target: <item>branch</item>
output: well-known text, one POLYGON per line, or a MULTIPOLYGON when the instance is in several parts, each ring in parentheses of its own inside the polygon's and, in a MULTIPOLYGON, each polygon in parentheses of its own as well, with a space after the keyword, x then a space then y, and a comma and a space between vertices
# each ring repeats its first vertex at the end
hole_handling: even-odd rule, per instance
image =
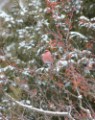
POLYGON ((22 103, 16 100, 8 94, 6 92, 5 95, 7 97, 14 102, 20 106, 31 110, 35 112, 36 112, 47 115, 56 116, 66 116, 72 120, 76 120, 71 116, 71 113, 70 115, 71 110, 67 112, 62 112, 54 111, 50 111, 41 109, 28 105, 22 103))
POLYGON ((89 120, 94 120, 95 120, 95 119, 93 119, 93 116, 92 118, 90 110, 83 107, 82 102, 82 96, 79 92, 77 88, 78 95, 79 105, 80 109, 87 113, 87 114, 89 118, 89 120))

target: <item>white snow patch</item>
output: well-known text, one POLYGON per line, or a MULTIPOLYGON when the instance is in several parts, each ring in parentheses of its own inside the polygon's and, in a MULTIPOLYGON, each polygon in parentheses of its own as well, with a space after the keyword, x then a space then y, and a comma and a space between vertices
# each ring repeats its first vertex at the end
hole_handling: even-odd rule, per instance
POLYGON ((87 37, 82 34, 78 32, 72 32, 74 31, 70 32, 71 37, 70 35, 71 38, 78 36, 83 39, 86 39, 87 41, 87 37))
POLYGON ((89 19, 87 17, 83 16, 82 16, 78 19, 89 21, 89 19))

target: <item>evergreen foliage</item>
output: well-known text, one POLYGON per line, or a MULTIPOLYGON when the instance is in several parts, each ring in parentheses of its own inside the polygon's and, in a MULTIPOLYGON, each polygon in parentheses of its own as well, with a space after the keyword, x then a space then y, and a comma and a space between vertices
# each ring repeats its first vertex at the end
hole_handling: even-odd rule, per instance
POLYGON ((95 4, 94 0, 60 0, 56 1, 46 0, 10 0, 3 8, 0 12, 0 115, 0 119, 9 120, 69 120, 67 119, 76 120, 95 120, 95 33, 95 4), (41 114, 41 112, 33 111, 29 109, 22 107, 13 100, 21 101, 20 102, 27 105, 32 106, 41 110, 54 112, 58 111, 61 112, 66 112, 71 111, 68 115, 59 116, 53 115, 41 114), (42 56, 43 52, 46 55, 45 50, 49 50, 54 60, 53 65, 49 66, 43 63, 42 56), (15 99, 10 99, 12 96, 15 99), (11 97, 7 97, 10 95, 11 97))

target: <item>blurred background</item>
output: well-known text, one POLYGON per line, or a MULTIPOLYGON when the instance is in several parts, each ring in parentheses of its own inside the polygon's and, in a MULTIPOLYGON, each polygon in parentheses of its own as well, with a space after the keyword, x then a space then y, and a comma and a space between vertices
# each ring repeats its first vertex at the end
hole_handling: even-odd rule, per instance
POLYGON ((0 10, 2 10, 10 1, 11 0, 0 0, 0 10))

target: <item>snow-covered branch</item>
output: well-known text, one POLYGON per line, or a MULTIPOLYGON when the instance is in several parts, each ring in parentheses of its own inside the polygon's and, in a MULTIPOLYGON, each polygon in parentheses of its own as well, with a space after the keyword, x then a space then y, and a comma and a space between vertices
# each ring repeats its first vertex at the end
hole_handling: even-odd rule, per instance
POLYGON ((14 102, 20 106, 24 108, 29 109, 35 112, 36 112, 47 115, 56 116, 66 116, 72 120, 76 120, 71 116, 70 112, 71 114, 71 108, 70 111, 66 112, 52 111, 45 110, 38 108, 28 105, 22 103, 16 100, 11 96, 9 94, 5 93, 6 98, 7 97, 14 102))

